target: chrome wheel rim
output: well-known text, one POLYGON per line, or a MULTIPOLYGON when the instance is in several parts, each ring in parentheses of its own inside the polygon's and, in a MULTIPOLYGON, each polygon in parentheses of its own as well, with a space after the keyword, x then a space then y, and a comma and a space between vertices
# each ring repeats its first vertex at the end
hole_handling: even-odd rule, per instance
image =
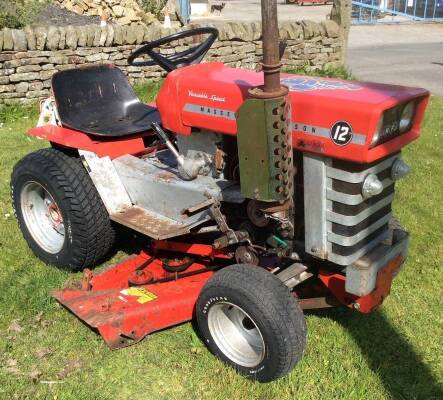
POLYGON ((208 313, 208 328, 215 343, 225 356, 238 365, 246 367, 255 367, 264 359, 265 353, 265 344, 261 333, 257 325, 249 315, 240 307, 228 302, 219 302, 211 307, 208 313))
POLYGON ((62 214, 59 207, 50 194, 43 186, 36 182, 27 182, 22 189, 20 198, 22 215, 27 228, 33 238, 42 249, 47 252, 53 254, 60 252, 63 247, 65 239, 65 229, 62 214))

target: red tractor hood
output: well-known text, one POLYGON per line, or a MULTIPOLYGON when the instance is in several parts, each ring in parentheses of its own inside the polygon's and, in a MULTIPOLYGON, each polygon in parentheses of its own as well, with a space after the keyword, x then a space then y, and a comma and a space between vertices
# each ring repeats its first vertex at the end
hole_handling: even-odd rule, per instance
MULTIPOLYGON (((302 150, 359 162, 369 162, 397 151, 418 136, 421 122, 430 92, 423 89, 381 84, 287 74, 282 74, 282 83, 288 87, 291 101, 293 138, 294 147, 302 150), (372 138, 385 111, 406 103, 412 100, 416 102, 414 121, 409 131, 379 145, 371 148, 372 138), (352 129, 352 138, 344 145, 332 141, 332 128, 342 121, 352 129)), ((157 102, 163 125, 169 130, 188 136, 193 128, 207 129, 225 134, 236 135, 237 130, 236 113, 247 97, 248 88, 263 85, 263 73, 249 70, 230 68, 221 63, 207 63, 178 69, 169 74, 157 98, 157 102)), ((388 133, 393 128, 387 125, 386 129, 388 133)))

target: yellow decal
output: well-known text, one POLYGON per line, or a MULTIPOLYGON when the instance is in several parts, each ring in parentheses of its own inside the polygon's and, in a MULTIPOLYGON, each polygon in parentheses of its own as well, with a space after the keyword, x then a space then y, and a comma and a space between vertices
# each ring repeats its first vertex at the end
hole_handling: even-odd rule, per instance
POLYGON ((134 296, 138 297, 137 302, 141 304, 147 303, 147 302, 155 300, 158 297, 155 294, 143 288, 140 288, 132 287, 121 291, 122 294, 129 296, 134 296))

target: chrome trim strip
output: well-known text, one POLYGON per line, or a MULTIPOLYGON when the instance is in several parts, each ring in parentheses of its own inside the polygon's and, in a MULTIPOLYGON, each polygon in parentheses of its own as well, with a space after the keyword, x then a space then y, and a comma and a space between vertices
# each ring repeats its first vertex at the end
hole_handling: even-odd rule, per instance
POLYGON ((322 259, 327 258, 328 249, 327 236, 327 226, 326 216, 328 205, 326 194, 327 183, 326 180, 326 168, 331 159, 308 153, 303 153, 304 195, 305 229, 305 249, 307 253, 322 259))
POLYGON ((236 118, 235 111, 217 108, 204 106, 196 104, 190 103, 186 103, 183 108, 183 111, 204 115, 221 118, 224 118, 230 120, 235 120, 236 118))
MULTIPOLYGON (((348 205, 358 205, 365 201, 361 194, 355 195, 351 195, 344 193, 336 191, 328 187, 327 192, 327 198, 330 200, 339 202, 348 205)), ((385 189, 394 183, 393 179, 387 178, 382 181, 383 187, 385 189)))
MULTIPOLYGON (((292 122, 292 130, 303 133, 309 135, 318 136, 326 138, 330 138, 330 129, 328 128, 310 125, 300 122, 292 122)), ((354 133, 352 138, 351 143, 360 145, 364 145, 366 141, 366 135, 354 133)))
POLYGON ((371 250, 382 241, 387 238, 389 234, 389 230, 386 230, 380 235, 374 239, 366 245, 354 253, 350 255, 346 256, 342 256, 335 253, 330 253, 328 256, 328 260, 339 265, 343 265, 348 266, 353 263, 361 257, 371 250))
POLYGON ((376 174, 392 166, 396 159, 400 158, 400 154, 396 154, 374 166, 363 171, 357 173, 353 173, 349 172, 339 169, 331 167, 327 167, 327 176, 331 178, 336 179, 350 183, 361 183, 367 175, 371 173, 376 174))
POLYGON ((392 216, 392 213, 389 213, 368 227, 359 232, 353 236, 343 236, 332 232, 328 232, 328 240, 339 245, 344 246, 352 246, 356 244, 375 231, 385 224, 388 223, 392 216))
POLYGON ((347 226, 352 226, 356 225, 376 212, 386 206, 392 202, 394 198, 394 194, 391 194, 376 203, 365 209, 358 214, 354 216, 348 216, 341 214, 328 210, 327 213, 327 219, 332 222, 347 226))

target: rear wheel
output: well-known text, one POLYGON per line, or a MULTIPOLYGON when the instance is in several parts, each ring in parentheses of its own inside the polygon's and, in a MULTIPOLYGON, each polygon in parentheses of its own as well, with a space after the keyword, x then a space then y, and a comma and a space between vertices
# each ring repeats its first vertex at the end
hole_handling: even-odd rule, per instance
POLYGON ((107 212, 91 180, 78 157, 52 148, 37 151, 26 156, 15 165, 11 178, 12 200, 19 226, 26 241, 35 254, 46 263, 71 270, 75 270, 94 265, 106 256, 114 242, 114 232, 107 212))
POLYGON ((198 299, 196 313, 198 325, 203 338, 211 351, 222 360, 244 374, 262 382, 272 381, 288 373, 300 359, 306 346, 306 325, 302 310, 285 285, 276 277, 262 268, 250 265, 240 264, 225 268, 215 274, 204 287, 198 299))

